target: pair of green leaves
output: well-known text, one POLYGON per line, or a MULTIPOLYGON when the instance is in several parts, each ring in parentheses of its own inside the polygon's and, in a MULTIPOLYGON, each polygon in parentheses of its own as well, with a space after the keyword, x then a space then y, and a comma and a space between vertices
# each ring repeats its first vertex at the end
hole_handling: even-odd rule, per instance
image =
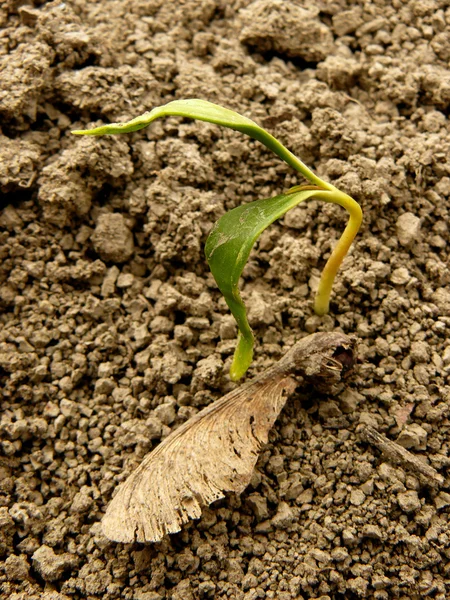
POLYGON ((362 212, 358 203, 350 197, 317 176, 299 159, 270 134, 251 120, 235 112, 204 100, 190 99, 170 102, 125 123, 116 123, 89 130, 78 130, 71 132, 78 135, 96 135, 127 133, 142 129, 158 118, 168 116, 180 116, 209 122, 239 131, 262 143, 308 180, 311 185, 295 187, 283 194, 242 205, 228 212, 216 223, 207 240, 205 249, 206 257, 212 273, 238 325, 239 331, 238 341, 229 376, 236 381, 245 374, 252 360, 254 340, 247 318, 245 306, 239 293, 238 282, 255 241, 268 226, 302 201, 312 198, 342 205, 349 213, 349 221, 341 238, 334 249, 323 271, 315 301, 314 309, 317 314, 322 315, 328 313, 331 288, 338 269, 360 227, 362 220, 362 212))

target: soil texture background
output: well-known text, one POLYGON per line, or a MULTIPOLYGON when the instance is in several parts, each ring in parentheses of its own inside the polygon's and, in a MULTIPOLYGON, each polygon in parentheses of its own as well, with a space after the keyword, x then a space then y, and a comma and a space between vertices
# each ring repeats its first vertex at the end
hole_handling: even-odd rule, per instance
POLYGON ((448 264, 450 189, 450 10, 445 0, 328 0, 308 2, 285 0, 117 0, 52 2, 7 0, 0 6, 0 376, 2 395, 0 426, 0 594, 13 600, 122 599, 130 600, 259 599, 445 599, 450 592, 450 421, 450 273, 448 264), (70 130, 128 119, 174 99, 198 97, 222 104, 258 121, 320 175, 362 203, 364 225, 335 283, 330 314, 319 319, 312 311, 312 301, 322 267, 345 225, 346 215, 339 207, 311 201, 293 210, 263 233, 244 272, 241 289, 258 342, 249 378, 274 363, 299 339, 311 332, 339 330, 359 337, 359 365, 334 397, 306 388, 290 399, 261 454, 251 484, 241 496, 232 495, 205 510, 201 519, 155 545, 126 545, 110 542, 101 534, 100 519, 117 486, 163 438, 192 415, 236 386, 227 377, 236 337, 236 327, 206 265, 202 249, 211 226, 226 210, 302 183, 289 168, 259 144, 237 133, 208 124, 169 118, 128 136, 77 139, 70 130), (431 467, 435 476, 423 477, 405 460, 396 463, 366 436, 373 429, 431 467))

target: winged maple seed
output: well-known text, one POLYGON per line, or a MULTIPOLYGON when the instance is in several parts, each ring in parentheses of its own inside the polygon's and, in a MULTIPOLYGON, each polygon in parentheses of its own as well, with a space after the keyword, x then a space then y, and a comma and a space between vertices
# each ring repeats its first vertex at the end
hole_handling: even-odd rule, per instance
POLYGON ((178 532, 186 521, 201 517, 202 507, 224 497, 226 492, 242 493, 249 483, 262 445, 267 443, 268 435, 287 399, 301 383, 307 382, 328 389, 339 382, 344 374, 353 367, 355 340, 341 333, 317 333, 301 339, 280 361, 250 382, 231 392, 198 413, 166 438, 156 449, 146 456, 141 464, 119 488, 102 521, 102 532, 111 540, 124 543, 160 541, 166 534, 178 532))

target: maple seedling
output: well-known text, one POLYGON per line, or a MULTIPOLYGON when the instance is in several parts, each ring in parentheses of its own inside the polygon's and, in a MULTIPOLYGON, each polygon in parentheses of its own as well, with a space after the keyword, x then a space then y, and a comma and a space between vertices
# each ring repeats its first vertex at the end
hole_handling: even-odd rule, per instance
POLYGON ((110 124, 87 130, 71 131, 77 135, 101 135, 134 132, 146 127, 158 117, 179 116, 209 122, 239 131, 262 143, 303 176, 310 184, 296 186, 277 196, 258 200, 239 206, 223 215, 215 224, 207 239, 205 249, 206 258, 212 273, 238 325, 238 341, 230 370, 230 378, 236 381, 244 375, 251 363, 253 355, 254 337, 247 318, 246 309, 240 294, 238 284, 241 275, 255 241, 268 226, 298 204, 308 199, 317 199, 340 205, 348 211, 349 219, 345 229, 323 269, 314 303, 314 310, 319 316, 328 313, 332 286, 337 272, 359 229, 362 221, 362 209, 355 200, 329 183, 321 179, 274 137, 251 120, 233 111, 207 101, 198 99, 188 99, 169 102, 127 122, 110 124))

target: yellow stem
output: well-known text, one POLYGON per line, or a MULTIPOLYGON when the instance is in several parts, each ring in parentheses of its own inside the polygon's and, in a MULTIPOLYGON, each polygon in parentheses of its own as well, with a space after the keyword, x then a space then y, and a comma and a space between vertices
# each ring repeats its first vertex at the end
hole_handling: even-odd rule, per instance
POLYGON ((358 203, 352 198, 334 187, 333 191, 325 191, 315 198, 319 198, 327 202, 338 204, 347 210, 349 214, 349 220, 345 229, 341 237, 323 269, 316 296, 314 306, 315 313, 321 316, 329 312, 329 307, 331 291, 335 277, 343 260, 345 257, 362 223, 362 210, 358 203))

